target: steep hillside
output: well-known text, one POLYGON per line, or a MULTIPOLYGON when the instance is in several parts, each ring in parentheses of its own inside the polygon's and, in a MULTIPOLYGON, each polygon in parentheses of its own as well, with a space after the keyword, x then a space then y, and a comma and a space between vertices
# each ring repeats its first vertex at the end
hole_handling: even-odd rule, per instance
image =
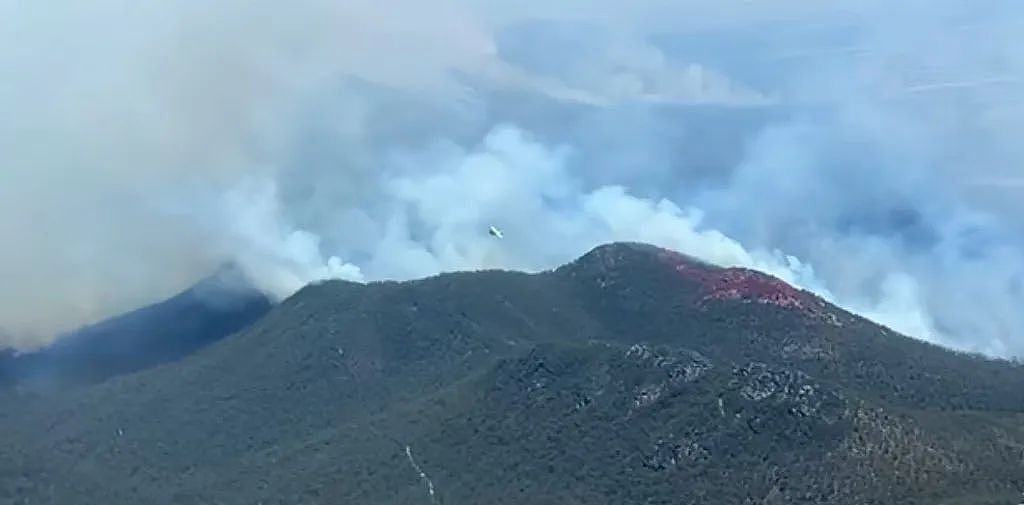
POLYGON ((424 504, 819 503, 1014 503, 1024 489, 1024 368, 962 355, 903 337, 757 272, 712 267, 672 252, 641 244, 609 244, 553 271, 534 275, 496 271, 449 274, 411 282, 362 284, 331 282, 306 287, 244 331, 206 347, 183 360, 64 393, 20 394, 0 416, 0 503, 424 504))

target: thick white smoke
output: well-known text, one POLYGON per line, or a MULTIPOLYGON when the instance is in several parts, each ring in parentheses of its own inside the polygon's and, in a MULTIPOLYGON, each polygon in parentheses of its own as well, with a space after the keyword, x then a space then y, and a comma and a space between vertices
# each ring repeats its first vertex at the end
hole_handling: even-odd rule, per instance
MULTIPOLYGON (((422 153, 405 153, 392 159, 394 166, 382 167, 380 199, 387 203, 378 215, 357 214, 381 232, 362 240, 349 240, 349 245, 368 259, 359 266, 321 253, 320 236, 284 224, 284 212, 272 181, 247 182, 225 194, 225 221, 212 230, 228 233, 225 253, 245 268, 259 286, 282 298, 311 281, 335 278, 351 280, 416 278, 454 270, 502 268, 537 271, 563 264, 596 245, 613 241, 642 241, 685 252, 715 264, 756 268, 835 300, 810 266, 777 250, 747 249, 734 239, 703 225, 699 209, 684 209, 667 199, 653 200, 637 197, 621 186, 603 186, 588 190, 569 172, 570 148, 548 147, 512 125, 499 125, 468 150, 445 142, 422 153), (496 224, 506 232, 504 240, 496 241, 486 233, 488 226, 496 224)), ((869 300, 853 300, 851 308, 915 335, 932 338, 938 336, 920 305, 912 278, 893 273, 883 281, 881 297, 869 300)), ((360 211, 338 207, 335 212, 360 211)))
POLYGON ((424 2, 230 1, 214 5, 150 4, 105 0, 86 7, 42 5, 0 0, 0 66, 12 71, 0 86, 0 107, 12 120, 0 123, 0 234, 8 245, 0 251, 0 346, 29 347, 47 342, 57 333, 173 293, 228 261, 239 264, 260 288, 279 298, 316 279, 406 279, 450 270, 497 267, 536 270, 553 267, 604 241, 641 240, 680 250, 713 262, 763 269, 912 335, 960 348, 1000 355, 1024 354, 1024 268, 1018 163, 1024 156, 1012 132, 1024 125, 1024 98, 1015 86, 1024 62, 1010 49, 1018 42, 1020 6, 1004 1, 973 9, 967 1, 909 2, 897 7, 881 2, 708 2, 566 3, 538 6, 496 0, 424 2), (494 241, 485 231, 492 223, 507 232, 504 241, 494 241))

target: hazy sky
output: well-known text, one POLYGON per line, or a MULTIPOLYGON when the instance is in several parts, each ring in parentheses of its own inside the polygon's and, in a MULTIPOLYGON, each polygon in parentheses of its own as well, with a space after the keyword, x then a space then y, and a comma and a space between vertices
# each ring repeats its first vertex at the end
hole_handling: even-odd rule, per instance
POLYGON ((1024 168, 1024 144, 1016 139, 1024 124, 1024 5, 1010 1, 733 1, 548 2, 529 6, 508 0, 223 2, 0 2, 0 112, 0 238, 0 344, 31 348, 63 331, 174 293, 226 262, 239 263, 258 286, 281 298, 314 279, 338 277, 362 280, 418 277, 446 270, 497 267, 542 270, 570 260, 598 243, 620 239, 652 241, 722 264, 759 267, 914 336, 959 348, 1003 356, 1024 354, 1024 168), (485 234, 490 223, 507 231, 500 243, 485 234))

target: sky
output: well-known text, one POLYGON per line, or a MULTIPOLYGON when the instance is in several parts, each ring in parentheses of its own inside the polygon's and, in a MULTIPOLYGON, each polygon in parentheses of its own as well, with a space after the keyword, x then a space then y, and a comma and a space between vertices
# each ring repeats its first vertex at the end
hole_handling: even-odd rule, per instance
POLYGON ((547 269, 572 260, 600 242, 642 239, 723 265, 757 267, 911 336, 966 351, 1011 358, 1024 350, 1024 167, 1024 144, 1016 139, 1024 124, 1024 6, 1011 1, 806 1, 786 0, 567 1, 532 5, 507 0, 271 1, 226 0, 215 4, 113 1, 33 3, 0 0, 0 112, 0 311, 0 347, 35 348, 74 328, 176 293, 228 262, 239 265, 254 284, 280 300, 311 281, 334 278, 362 281, 417 278, 446 271, 486 268, 547 269), (485 232, 491 224, 503 229, 506 239, 497 242, 485 232))

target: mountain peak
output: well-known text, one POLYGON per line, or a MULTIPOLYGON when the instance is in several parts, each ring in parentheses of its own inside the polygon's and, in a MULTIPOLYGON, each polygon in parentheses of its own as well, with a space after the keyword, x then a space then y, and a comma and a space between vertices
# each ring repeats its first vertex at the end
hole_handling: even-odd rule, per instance
POLYGON ((819 314, 825 304, 811 293, 801 290, 770 274, 744 267, 722 267, 673 250, 641 242, 612 242, 595 247, 573 264, 596 275, 605 276, 621 270, 641 267, 662 269, 665 274, 672 274, 697 290, 696 305, 703 306, 712 301, 736 301, 746 303, 758 303, 819 314))
POLYGON ((634 265, 640 263, 662 263, 674 265, 686 264, 706 268, 716 268, 715 266, 679 252, 653 245, 648 243, 623 241, 606 243, 595 247, 575 261, 572 265, 601 270, 609 270, 629 265, 634 265))

